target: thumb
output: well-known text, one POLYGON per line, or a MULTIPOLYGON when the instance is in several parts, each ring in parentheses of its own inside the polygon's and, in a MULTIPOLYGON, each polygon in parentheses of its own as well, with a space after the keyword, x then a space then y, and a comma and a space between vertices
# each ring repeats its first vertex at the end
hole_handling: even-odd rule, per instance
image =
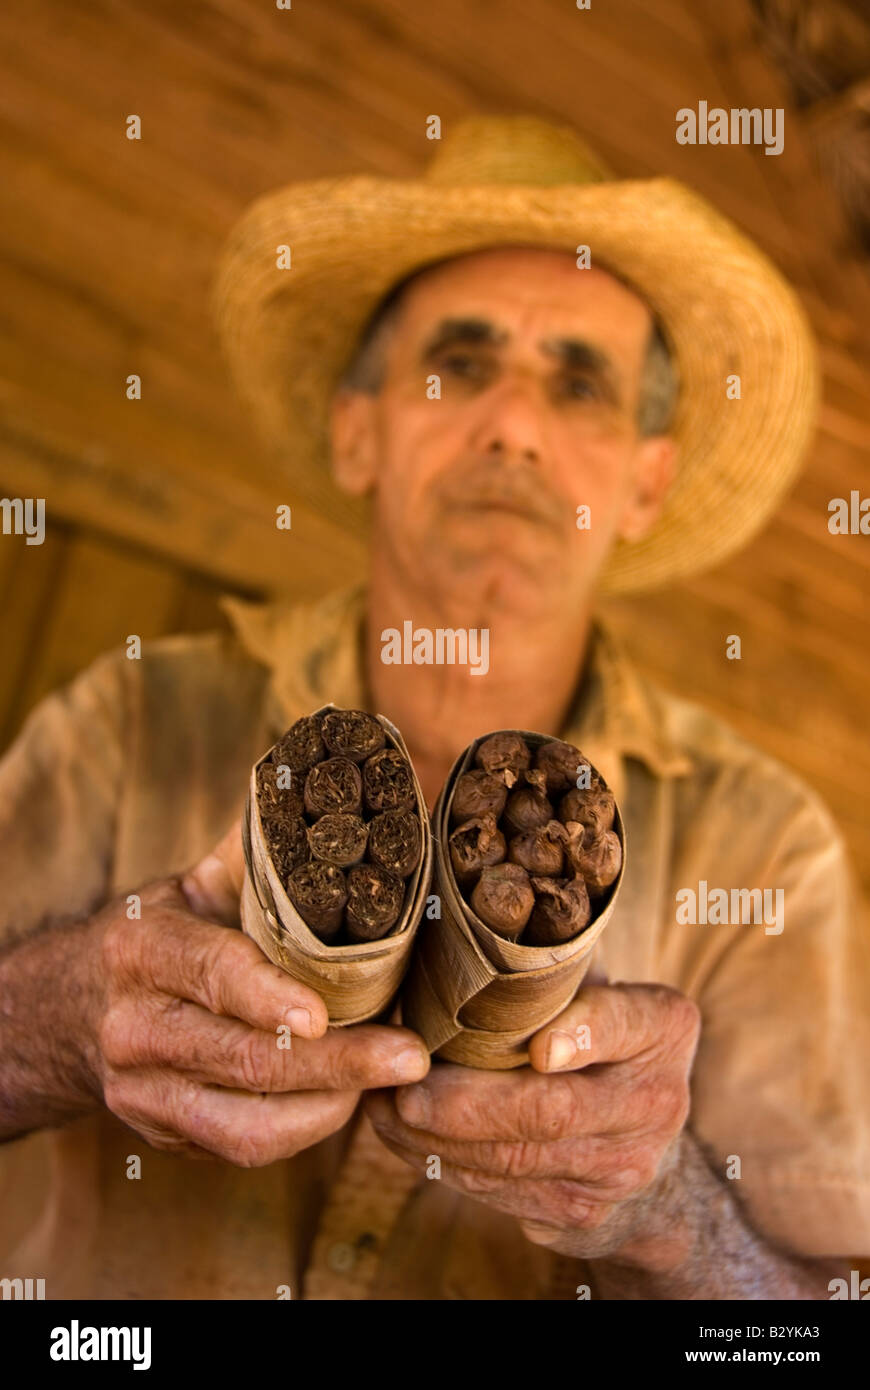
POLYGON ((246 870, 241 837, 241 818, 239 818, 214 849, 182 877, 181 888, 193 912, 202 917, 219 921, 230 927, 240 928, 240 896, 246 870))

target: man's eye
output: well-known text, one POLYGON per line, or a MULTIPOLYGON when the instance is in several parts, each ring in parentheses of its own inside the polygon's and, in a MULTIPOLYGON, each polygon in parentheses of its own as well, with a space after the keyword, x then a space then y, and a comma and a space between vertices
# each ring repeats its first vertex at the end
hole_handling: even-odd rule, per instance
POLYGON ((598 391, 594 382, 588 377, 577 376, 567 379, 565 386, 565 393, 573 399, 595 399, 598 395, 598 391))
POLYGON ((457 353, 452 353, 444 356, 441 360, 442 366, 458 375, 472 378, 483 375, 484 369, 479 360, 469 354, 457 353))

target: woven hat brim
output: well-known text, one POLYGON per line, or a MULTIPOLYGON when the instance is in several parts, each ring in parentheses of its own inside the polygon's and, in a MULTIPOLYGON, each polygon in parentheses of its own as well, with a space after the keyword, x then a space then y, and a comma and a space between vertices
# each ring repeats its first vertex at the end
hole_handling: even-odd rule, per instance
POLYGON ((608 268, 632 285, 660 317, 677 358, 681 389, 673 432, 679 448, 678 472, 657 525, 641 542, 617 543, 600 581, 603 593, 624 593, 655 587, 713 566, 748 542, 770 516, 800 468, 818 407, 819 375, 814 340, 799 300, 770 260, 726 218, 686 187, 669 179, 611 181, 578 186, 452 186, 362 176, 292 185, 258 200, 236 226, 218 271, 214 309, 233 378, 263 436, 301 497, 359 535, 369 524, 370 507, 335 488, 329 466, 328 421, 331 395, 373 306, 396 281, 417 268, 450 256, 499 245, 539 245, 572 253, 580 243, 590 245, 592 264, 608 268), (277 268, 278 247, 291 246, 292 269, 277 268), (726 396, 727 378, 740 376, 741 398, 726 396))

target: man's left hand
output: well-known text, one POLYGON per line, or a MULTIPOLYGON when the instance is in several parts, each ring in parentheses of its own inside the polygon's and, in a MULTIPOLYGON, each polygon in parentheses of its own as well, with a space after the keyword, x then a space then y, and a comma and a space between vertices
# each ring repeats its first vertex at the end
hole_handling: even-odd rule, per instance
POLYGON ((601 1258, 644 1245, 660 1222, 654 1218, 657 1195, 678 1162, 679 1140, 689 1112, 689 1079, 700 1028, 700 1013, 693 1001, 665 985, 585 985, 564 1012, 529 1041, 530 1067, 507 1071, 484 1071, 438 1062, 421 1083, 368 1094, 366 1108, 383 1143, 423 1172, 434 1155, 439 1158, 441 1179, 464 1193, 516 1218, 528 1239, 575 1258, 601 1258))

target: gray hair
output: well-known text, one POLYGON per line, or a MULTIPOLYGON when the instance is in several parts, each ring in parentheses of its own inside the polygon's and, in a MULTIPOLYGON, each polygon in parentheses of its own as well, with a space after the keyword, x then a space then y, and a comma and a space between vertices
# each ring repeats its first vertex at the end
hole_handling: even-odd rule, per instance
MULTIPOLYGON (((338 383, 338 389, 376 395, 382 387, 386 370, 387 349, 398 317, 403 292, 407 285, 422 272, 418 270, 405 277, 392 287, 376 306, 362 331, 355 350, 338 383)), ((658 319, 654 314, 643 367, 637 417, 638 432, 642 438, 666 433, 671 426, 678 393, 678 379, 675 360, 658 319)))

